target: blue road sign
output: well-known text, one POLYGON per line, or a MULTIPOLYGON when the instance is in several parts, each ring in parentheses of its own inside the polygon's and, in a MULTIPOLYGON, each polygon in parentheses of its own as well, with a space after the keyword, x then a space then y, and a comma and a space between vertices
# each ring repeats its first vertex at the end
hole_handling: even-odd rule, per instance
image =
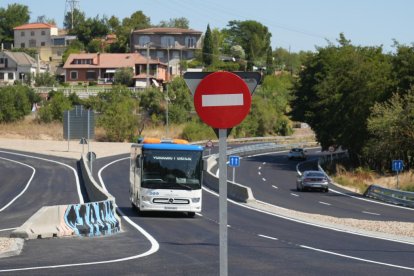
POLYGON ((232 167, 239 167, 240 165, 240 157, 238 156, 229 156, 229 166, 232 167))
POLYGON ((403 169, 403 161, 401 160, 392 160, 392 171, 401 172, 403 169))

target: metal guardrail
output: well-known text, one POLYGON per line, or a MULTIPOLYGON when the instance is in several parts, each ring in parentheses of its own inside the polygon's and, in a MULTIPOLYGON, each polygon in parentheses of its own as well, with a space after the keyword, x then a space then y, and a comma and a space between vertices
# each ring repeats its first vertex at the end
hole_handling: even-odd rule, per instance
POLYGON ((367 190, 365 191, 364 196, 372 198, 386 202, 398 205, 414 208, 414 192, 408 192, 391 189, 385 188, 374 184, 369 186, 367 190))
MULTIPOLYGON (((409 192, 392 189, 384 188, 378 185, 372 184, 366 190, 363 195, 367 197, 390 203, 395 205, 399 205, 414 208, 414 192, 409 192)), ((340 152, 331 156, 327 155, 319 158, 318 163, 318 168, 326 174, 321 166, 322 165, 329 162, 332 162, 332 160, 337 160, 342 158, 346 158, 348 156, 347 152, 340 152)))

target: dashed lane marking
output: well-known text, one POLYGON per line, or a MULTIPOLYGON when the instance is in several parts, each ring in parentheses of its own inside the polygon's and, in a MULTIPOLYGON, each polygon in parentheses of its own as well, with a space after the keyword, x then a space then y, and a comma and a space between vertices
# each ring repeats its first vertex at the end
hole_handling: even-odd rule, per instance
POLYGON ((274 240, 278 240, 278 238, 273 237, 260 234, 257 235, 260 237, 262 237, 268 239, 274 240))
POLYGON ((329 203, 324 202, 320 201, 318 202, 321 204, 331 206, 331 204, 329 203))
POLYGON ((278 189, 278 187, 274 185, 272 185, 273 188, 278 189))
POLYGON ((371 212, 363 211, 362 212, 362 213, 371 215, 380 216, 380 214, 371 212))

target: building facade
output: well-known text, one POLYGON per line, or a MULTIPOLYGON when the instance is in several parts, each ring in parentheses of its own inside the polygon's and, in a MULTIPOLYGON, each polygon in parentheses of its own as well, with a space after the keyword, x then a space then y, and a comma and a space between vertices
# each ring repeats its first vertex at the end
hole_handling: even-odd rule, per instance
POLYGON ((35 76, 40 73, 44 73, 47 71, 47 67, 42 63, 38 60, 36 60, 30 56, 25 53, 21 52, 1 51, 0 54, 0 85, 12 85, 16 81, 25 82, 32 79, 31 76, 35 76))
POLYGON ((157 59, 169 65, 169 74, 173 76, 181 74, 180 61, 183 60, 192 60, 195 56, 195 51, 202 48, 201 40, 202 32, 191 29, 171 28, 149 28, 147 29, 136 30, 131 33, 131 52, 137 52, 144 56, 149 55, 151 59, 157 59))
POLYGON ((148 82, 159 85, 165 81, 167 76, 167 65, 157 60, 148 59, 140 54, 138 53, 83 53, 81 54, 70 54, 63 67, 65 71, 65 81, 69 83, 75 83, 96 82, 99 84, 104 84, 111 85, 114 80, 114 76, 117 70, 124 68, 131 68, 133 72, 135 82, 135 86, 146 87, 148 82), (148 69, 148 76, 147 73, 147 67, 148 69))
POLYGON ((63 54, 66 48, 72 40, 76 39, 76 36, 72 36, 66 35, 65 31, 59 31, 57 27, 53 25, 45 23, 29 23, 14 28, 14 48, 36 48, 39 54, 42 61, 56 61, 61 62, 63 54))

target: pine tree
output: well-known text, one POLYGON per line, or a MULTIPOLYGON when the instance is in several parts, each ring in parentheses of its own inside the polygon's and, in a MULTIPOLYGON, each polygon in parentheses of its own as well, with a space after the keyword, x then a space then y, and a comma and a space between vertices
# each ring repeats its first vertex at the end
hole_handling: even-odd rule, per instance
POLYGON ((213 61, 213 44, 211 30, 209 24, 208 24, 204 39, 203 48, 203 52, 202 56, 203 58, 203 62, 205 66, 209 66, 212 65, 213 61))

